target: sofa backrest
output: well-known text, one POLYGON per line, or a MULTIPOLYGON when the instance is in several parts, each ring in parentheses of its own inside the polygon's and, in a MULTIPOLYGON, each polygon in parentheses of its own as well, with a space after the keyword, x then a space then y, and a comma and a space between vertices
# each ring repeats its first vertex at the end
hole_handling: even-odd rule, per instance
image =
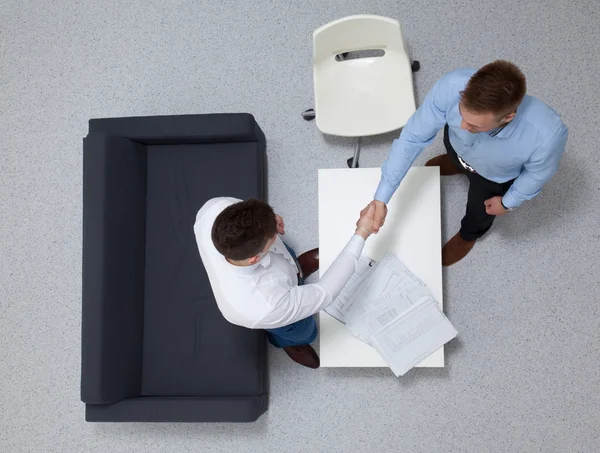
POLYGON ((82 338, 82 370, 81 397, 84 402, 96 404, 112 402, 140 395, 141 382, 144 300, 146 161, 146 150, 144 145, 122 137, 91 132, 84 140, 83 229, 83 310, 82 328, 85 334, 82 338))
POLYGON ((202 114, 198 115, 156 116, 146 117, 110 118, 94 119, 90 120, 90 133, 99 132, 122 136, 145 145, 202 144, 210 143, 265 142, 265 137, 252 115, 248 114, 202 114))

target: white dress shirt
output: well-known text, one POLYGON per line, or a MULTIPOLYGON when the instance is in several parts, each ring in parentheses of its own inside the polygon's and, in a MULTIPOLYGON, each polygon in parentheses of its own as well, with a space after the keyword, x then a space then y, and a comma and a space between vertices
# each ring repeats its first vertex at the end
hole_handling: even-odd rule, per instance
POLYGON ((230 263, 217 251, 212 242, 211 231, 216 217, 227 207, 242 200, 222 197, 209 200, 198 212, 194 229, 200 254, 211 284, 219 309, 227 320, 234 324, 250 328, 263 329, 272 329, 288 325, 319 312, 333 302, 354 272, 365 242, 359 235, 354 235, 318 283, 298 286, 296 263, 279 237, 260 261, 250 266, 237 266, 230 263))

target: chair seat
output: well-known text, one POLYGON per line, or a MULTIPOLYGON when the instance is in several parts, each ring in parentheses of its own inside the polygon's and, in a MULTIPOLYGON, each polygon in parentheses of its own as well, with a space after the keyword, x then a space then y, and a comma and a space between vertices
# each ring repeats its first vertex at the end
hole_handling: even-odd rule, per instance
POLYGON ((387 50, 385 57, 375 57, 338 61, 333 58, 328 58, 315 62, 314 69, 315 103, 317 127, 325 134, 353 137, 368 136, 386 133, 403 127, 415 111, 415 105, 411 65, 406 55, 387 50))

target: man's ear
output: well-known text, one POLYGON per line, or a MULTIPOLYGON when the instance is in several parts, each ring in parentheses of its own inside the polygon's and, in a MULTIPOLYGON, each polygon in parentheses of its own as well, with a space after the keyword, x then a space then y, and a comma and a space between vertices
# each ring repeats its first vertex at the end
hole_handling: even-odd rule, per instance
POLYGON ((511 121, 515 117, 516 113, 517 112, 514 112, 508 115, 503 118, 502 123, 507 123, 511 121))
POLYGON ((251 265, 256 264, 259 260, 260 262, 260 258, 259 254, 248 259, 248 264, 251 265))

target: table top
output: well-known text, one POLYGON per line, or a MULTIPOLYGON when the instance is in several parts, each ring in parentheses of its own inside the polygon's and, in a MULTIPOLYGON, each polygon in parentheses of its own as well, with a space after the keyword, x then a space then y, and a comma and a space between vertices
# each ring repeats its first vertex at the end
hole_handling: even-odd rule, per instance
MULTIPOLYGON (((370 236, 362 253, 376 260, 389 252, 396 252, 407 267, 427 284, 442 307, 441 229, 440 176, 438 167, 412 167, 388 204, 388 213, 385 224, 378 234, 370 236)), ((320 275, 324 273, 346 244, 354 232, 360 211, 371 201, 380 180, 381 172, 379 168, 360 169, 320 169, 318 176, 320 275)), ((322 367, 387 367, 386 363, 373 348, 350 335, 344 325, 326 313, 320 312, 320 358, 322 367)), ((444 367, 443 346, 418 365, 422 367, 444 367)))

